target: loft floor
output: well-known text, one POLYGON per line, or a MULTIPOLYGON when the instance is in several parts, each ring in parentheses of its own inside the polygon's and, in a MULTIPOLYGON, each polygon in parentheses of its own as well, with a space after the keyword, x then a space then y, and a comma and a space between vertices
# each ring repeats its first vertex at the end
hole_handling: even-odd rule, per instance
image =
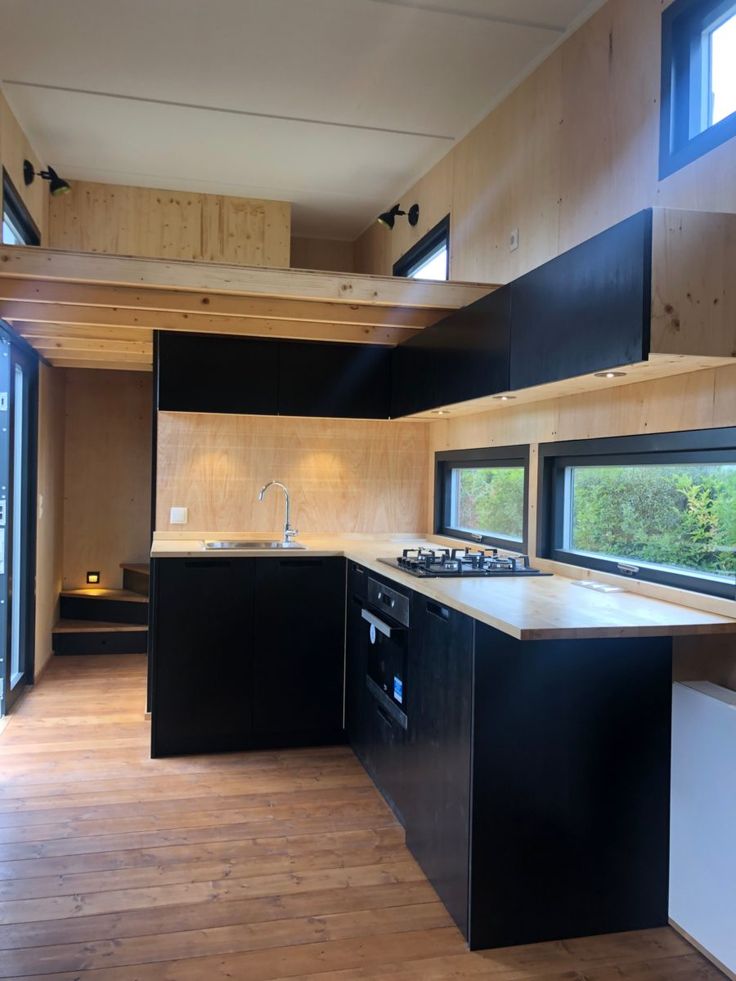
POLYGON ((144 720, 146 658, 141 655, 54 658, 40 684, 20 701, 0 735, 0 978, 50 977, 67 981, 212 981, 217 979, 343 981, 445 981, 468 978, 502 981, 704 981, 723 977, 671 929, 664 929, 470 954, 425 877, 404 846, 402 830, 348 748, 335 748, 149 760, 149 724, 144 720))

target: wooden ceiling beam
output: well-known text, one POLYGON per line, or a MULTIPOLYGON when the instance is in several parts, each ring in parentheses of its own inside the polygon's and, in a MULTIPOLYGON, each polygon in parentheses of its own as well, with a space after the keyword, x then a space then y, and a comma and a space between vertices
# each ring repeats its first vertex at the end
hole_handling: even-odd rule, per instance
POLYGON ((33 344, 34 349, 48 361, 54 362, 70 360, 79 361, 88 361, 92 363, 100 361, 108 361, 138 363, 152 365, 152 353, 104 351, 68 350, 53 347, 49 348, 33 344))
POLYGON ((53 330, 55 334, 64 329, 75 332, 81 329, 91 330, 101 337, 107 329, 116 332, 129 331, 135 336, 142 331, 163 330, 248 336, 279 337, 288 339, 327 340, 395 345, 417 333, 416 329, 318 322, 184 314, 122 308, 83 306, 68 304, 10 301, 0 300, 0 317, 16 326, 23 324, 25 330, 36 325, 44 331, 53 330))
POLYGON ((256 267, 185 260, 151 259, 24 247, 0 246, 0 275, 80 283, 113 284, 135 288, 148 287, 257 296, 310 301, 333 301, 346 304, 361 303, 399 307, 457 309, 488 293, 493 287, 488 285, 462 284, 354 274, 256 267))
POLYGON ((119 362, 112 360, 104 362, 100 361, 72 360, 64 360, 50 359, 51 368, 82 368, 96 370, 100 369, 107 370, 137 371, 152 372, 152 365, 150 364, 131 362, 119 362))
POLYGON ((45 357, 49 358, 57 354, 73 352, 75 356, 88 352, 131 354, 144 356, 151 360, 153 355, 153 342, 94 338, 78 338, 62 337, 52 338, 32 336, 25 336, 32 346, 43 353, 45 357))
POLYGON ((54 340, 60 337, 83 340, 87 339, 153 342, 153 333, 149 328, 116 327, 108 325, 100 326, 91 325, 26 322, 18 320, 10 321, 15 332, 30 341, 33 338, 44 338, 50 340, 54 340))
MULTIPOLYGON (((0 269, 0 298, 3 302, 3 318, 13 319, 13 306, 7 308, 6 303, 39 303, 106 308, 128 312, 122 315, 131 320, 131 325, 141 324, 144 311, 165 314, 200 315, 250 319, 303 321, 365 326, 410 328, 419 329, 436 322, 453 311, 448 308, 406 308, 269 298, 197 293, 162 289, 142 289, 108 285, 96 285, 35 280, 3 276, 0 269)), ((31 319, 18 312, 16 319, 31 319)))

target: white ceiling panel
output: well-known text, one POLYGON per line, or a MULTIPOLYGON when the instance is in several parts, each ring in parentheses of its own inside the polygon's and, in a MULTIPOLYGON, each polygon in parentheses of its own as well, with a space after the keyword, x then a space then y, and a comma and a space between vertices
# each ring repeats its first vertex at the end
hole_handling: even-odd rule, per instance
POLYGON ((124 0, 63 0, 0 0, 0 58, 4 91, 39 152, 66 177, 277 198, 294 202, 294 228, 298 234, 350 238, 453 145, 524 71, 558 41, 563 30, 586 8, 587 0, 124 0))

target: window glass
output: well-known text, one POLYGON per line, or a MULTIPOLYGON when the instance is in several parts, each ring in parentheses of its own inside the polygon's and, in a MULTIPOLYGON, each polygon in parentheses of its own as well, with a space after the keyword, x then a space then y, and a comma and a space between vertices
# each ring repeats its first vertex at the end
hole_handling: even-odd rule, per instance
POLYGON ((731 10, 724 21, 706 33, 707 52, 710 77, 710 110, 706 125, 713 125, 736 111, 736 10, 731 10))
POLYGON ((16 227, 9 214, 6 211, 3 215, 2 226, 2 244, 7 245, 24 245, 25 241, 20 230, 16 227))
POLYGON ((663 464, 659 465, 568 467, 566 475, 566 539, 564 547, 576 552, 628 562, 641 563, 732 580, 736 571, 736 464, 663 464))
POLYGON ((406 274, 410 278, 433 280, 447 280, 448 274, 448 255, 447 244, 443 243, 434 253, 424 258, 413 268, 406 274))
POLYGON ((451 469, 449 513, 451 527, 457 530, 486 537, 507 539, 521 543, 523 538, 524 508, 524 488, 525 472, 523 467, 464 467, 451 469))

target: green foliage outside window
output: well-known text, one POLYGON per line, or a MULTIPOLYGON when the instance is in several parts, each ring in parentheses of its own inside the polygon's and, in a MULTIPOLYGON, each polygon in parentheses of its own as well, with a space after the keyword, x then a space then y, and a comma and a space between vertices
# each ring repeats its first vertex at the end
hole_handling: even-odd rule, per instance
POLYGON ((454 486, 452 526, 460 530, 467 530, 492 536, 517 540, 521 542, 523 535, 524 485, 524 469, 520 467, 495 467, 491 468, 464 468, 453 471, 454 486))
POLYGON ((573 468, 570 508, 570 539, 565 548, 626 560, 647 562, 733 578, 736 567, 736 464, 717 465, 656 465, 583 467, 573 468))

